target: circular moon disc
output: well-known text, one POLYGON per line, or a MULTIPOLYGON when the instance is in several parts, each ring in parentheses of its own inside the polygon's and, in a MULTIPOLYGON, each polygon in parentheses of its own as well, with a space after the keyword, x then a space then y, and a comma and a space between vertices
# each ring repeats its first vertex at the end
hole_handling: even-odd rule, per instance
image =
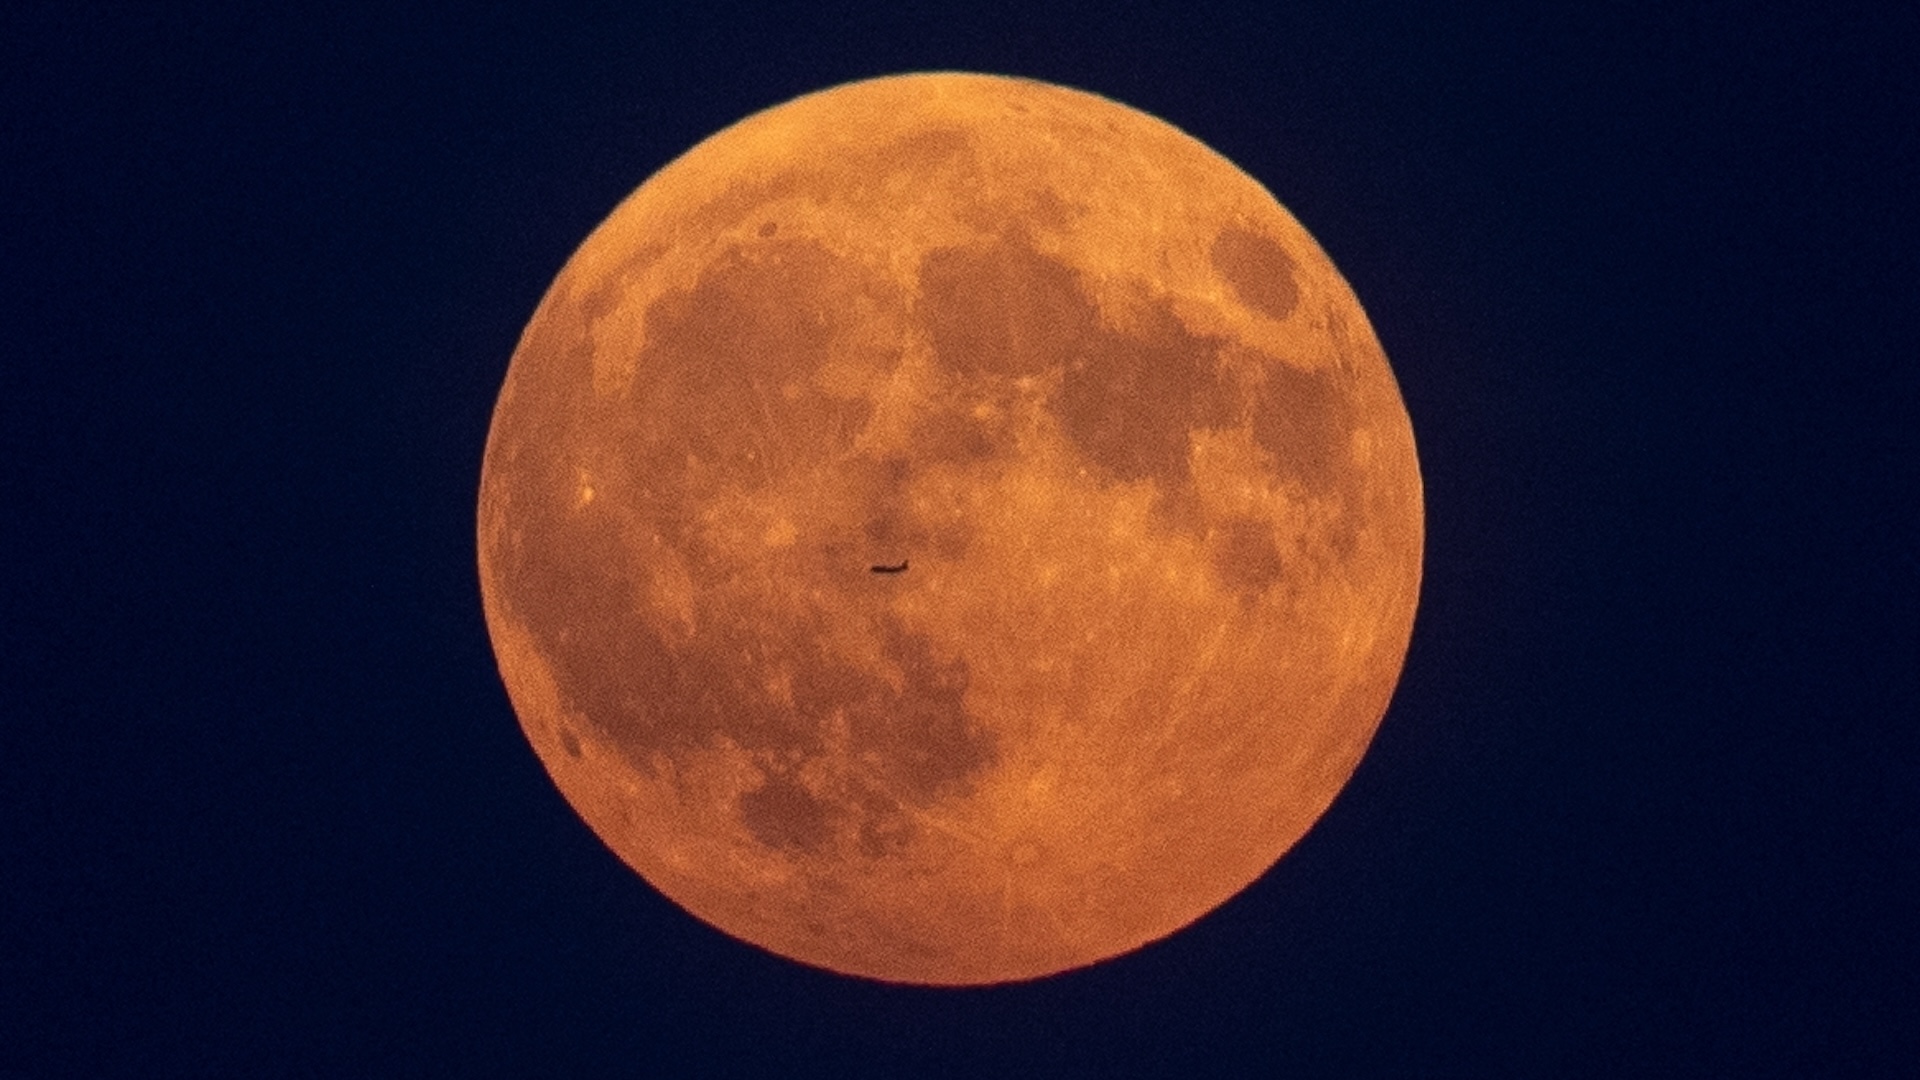
POLYGON ((1039 977, 1126 952, 1187 925, 1256 879, 1312 826, 1357 766, 1397 681, 1414 618, 1422 555, 1422 495, 1410 424, 1384 356, 1357 300, 1312 238, 1258 183, 1177 128, 1109 100, 1029 80, 937 73, 851 83, 767 110, 711 137, 649 179, 588 238, 550 287, 515 352, 492 422, 479 498, 479 563, 487 620, 507 688, 528 738, 566 799, 617 855, 686 910, 727 933, 807 964, 886 981, 968 985, 1039 977))

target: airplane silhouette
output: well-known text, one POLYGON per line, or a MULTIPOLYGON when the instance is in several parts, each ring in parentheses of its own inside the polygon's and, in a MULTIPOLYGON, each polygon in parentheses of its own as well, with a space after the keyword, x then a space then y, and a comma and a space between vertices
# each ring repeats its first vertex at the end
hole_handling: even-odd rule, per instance
POLYGON ((890 574, 904 572, 908 567, 908 561, 904 560, 896 565, 872 565, 869 570, 874 573, 883 573, 890 574))

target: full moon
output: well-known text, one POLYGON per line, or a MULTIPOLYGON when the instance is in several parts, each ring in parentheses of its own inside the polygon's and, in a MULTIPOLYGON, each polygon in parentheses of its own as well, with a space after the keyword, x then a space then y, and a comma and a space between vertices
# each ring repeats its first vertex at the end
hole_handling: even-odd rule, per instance
POLYGON ((724 933, 809 965, 888 982, 961 986, 1037 978, 1121 955, 1186 927, 1261 876, 1321 817, 1361 760, 1398 681, 1416 609, 1423 545, 1423 495, 1410 424, 1385 356, 1354 294, 1310 235, 1257 181, 1176 127, 1099 96, 1029 80, 925 73, 846 84, 760 112, 707 139, 651 177, 584 241, 546 293, 513 354, 487 440, 478 504, 478 564, 487 622, 504 681, 526 736, 563 796, 607 846, 661 893, 724 933))

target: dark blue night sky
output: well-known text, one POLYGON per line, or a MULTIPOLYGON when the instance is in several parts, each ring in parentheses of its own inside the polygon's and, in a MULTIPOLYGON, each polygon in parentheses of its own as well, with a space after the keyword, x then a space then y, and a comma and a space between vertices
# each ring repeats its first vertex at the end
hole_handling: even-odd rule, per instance
POLYGON ((1920 1071, 1918 462, 1920 458, 1920 9, 1900 4, 1552 4, 1526 10, 1353 3, 1069 9, 1046 5, 621 5, 615 14, 377 4, 295 16, 271 6, 8 4, 0 21, 0 1036, 3 1079, 78 1076, 1911 1076, 1920 1071), (1420 446, 1429 526, 1423 600, 1401 688, 1357 776, 1309 837, 1251 889, 1177 937, 1093 969, 996 991, 922 991, 837 977, 778 960, 695 923, 610 856, 559 797, 520 734, 492 659, 474 571, 474 500, 491 406, 520 330, 563 260, 622 197, 671 157, 747 113, 851 78, 932 68, 1028 75, 1101 93, 1179 124, 1262 180, 1326 247, 1363 300, 1396 370, 1420 446))

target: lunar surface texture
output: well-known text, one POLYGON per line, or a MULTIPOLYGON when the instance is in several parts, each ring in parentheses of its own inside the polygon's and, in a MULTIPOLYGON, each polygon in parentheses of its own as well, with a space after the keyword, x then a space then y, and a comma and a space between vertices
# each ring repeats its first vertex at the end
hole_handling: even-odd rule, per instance
POLYGON ((478 507, 478 560, 486 618, 507 689, 530 742, 563 795, 607 846, 663 894, 724 933, 809 965, 888 982, 957 985, 1032 979, 1124 954, 1188 925, 1258 878, 1315 823, 1354 771, 1384 714, 1408 646, 1421 574, 1424 504, 1411 427, 1385 356, 1355 296, 1310 235, 1258 182, 1174 126, 1092 94, 1012 78, 928 73, 846 84, 763 111, 709 138, 647 180, 578 249, 544 296, 512 358, 487 441, 478 507))

